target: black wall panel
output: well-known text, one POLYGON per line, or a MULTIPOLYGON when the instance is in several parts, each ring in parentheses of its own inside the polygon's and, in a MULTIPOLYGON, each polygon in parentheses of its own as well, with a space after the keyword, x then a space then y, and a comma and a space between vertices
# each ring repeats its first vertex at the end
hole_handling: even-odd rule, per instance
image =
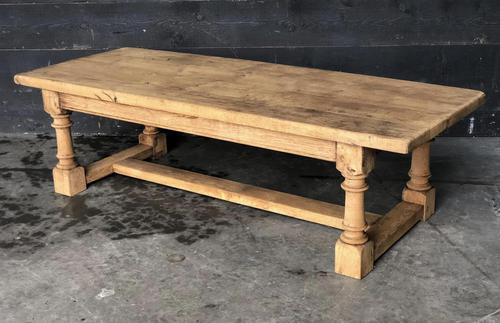
MULTIPOLYGON (((0 107, 2 114, 0 121, 0 132, 50 132, 49 119, 42 110, 39 92, 13 85, 12 77, 15 73, 73 58, 123 46, 132 46, 199 53, 337 70, 479 89, 487 93, 486 105, 448 131, 446 135, 467 136, 497 136, 500 132, 496 121, 499 108, 500 30, 500 1, 492 0, 342 0, 182 1, 123 0, 105 1, 76 1, 64 0, 12 1, 0 0, 0 107)), ((75 131, 108 134, 125 134, 137 129, 133 125, 75 114, 75 131)))

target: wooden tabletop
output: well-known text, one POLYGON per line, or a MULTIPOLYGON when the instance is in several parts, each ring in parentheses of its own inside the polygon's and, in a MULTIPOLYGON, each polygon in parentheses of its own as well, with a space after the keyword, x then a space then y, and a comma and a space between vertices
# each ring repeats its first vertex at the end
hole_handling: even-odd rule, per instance
POLYGON ((22 85, 91 98, 228 122, 276 131, 353 144, 383 150, 404 153, 431 139, 481 105, 485 94, 479 91, 392 79, 251 61, 190 54, 133 48, 122 48, 15 75, 15 82, 22 85))

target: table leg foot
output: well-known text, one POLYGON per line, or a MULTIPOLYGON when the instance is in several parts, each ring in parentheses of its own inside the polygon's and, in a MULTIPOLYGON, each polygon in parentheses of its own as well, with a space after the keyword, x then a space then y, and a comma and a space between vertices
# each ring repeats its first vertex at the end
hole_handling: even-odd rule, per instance
POLYGON ((85 171, 82 166, 78 166, 72 169, 64 169, 54 168, 53 171, 54 189, 56 193, 62 194, 68 196, 73 196, 87 189, 86 182, 85 171))
POLYGON ((374 258, 374 246, 372 241, 368 241, 361 245, 356 245, 348 244, 339 239, 338 239, 335 246, 335 272, 347 276, 358 279, 361 279, 373 270, 374 258))
POLYGON ((435 210, 435 200, 436 190, 437 189, 433 188, 427 191, 415 191, 405 188, 403 191, 402 199, 407 202, 418 204, 423 206, 423 214, 422 221, 426 221, 434 214, 435 210))

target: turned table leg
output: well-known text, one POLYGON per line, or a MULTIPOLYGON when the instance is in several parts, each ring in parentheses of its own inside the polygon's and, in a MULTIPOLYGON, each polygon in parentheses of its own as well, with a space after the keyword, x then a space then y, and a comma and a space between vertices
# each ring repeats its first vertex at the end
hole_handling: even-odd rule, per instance
POLYGON ((402 199, 407 202, 418 204, 424 206, 424 211, 422 220, 424 221, 430 218, 433 214, 435 210, 435 188, 432 187, 429 181, 431 175, 430 170, 430 141, 418 147, 413 150, 412 155, 411 168, 409 172, 410 180, 407 182, 406 187, 403 191, 403 195, 402 199))
POLYGON ((43 90, 42 93, 45 111, 50 114, 53 119, 52 127, 55 129, 57 144, 57 154, 58 162, 53 171, 54 186, 55 192, 68 196, 72 196, 86 189, 86 183, 84 167, 78 166, 74 158, 71 133, 70 129, 72 124, 70 117, 70 112, 65 110, 60 107, 58 94, 55 92, 43 90))
POLYGON ((355 278, 360 279, 370 272, 373 268, 374 258, 374 247, 373 242, 369 240, 365 231, 367 227, 367 223, 365 218, 364 199, 364 193, 368 188, 365 179, 374 166, 374 153, 372 150, 357 146, 337 143, 337 168, 342 174, 345 179, 341 186, 345 192, 345 210, 343 222, 344 230, 337 242, 335 248, 335 272, 341 274, 355 278))
POLYGON ((153 147, 153 159, 158 159, 162 156, 166 154, 167 151, 166 136, 165 134, 159 132, 159 130, 155 127, 149 126, 145 126, 142 134, 139 135, 139 143, 153 147))

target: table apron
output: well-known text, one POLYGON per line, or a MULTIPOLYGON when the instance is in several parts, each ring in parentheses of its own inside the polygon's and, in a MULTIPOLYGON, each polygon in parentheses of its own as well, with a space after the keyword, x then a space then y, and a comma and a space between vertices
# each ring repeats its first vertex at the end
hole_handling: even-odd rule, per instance
POLYGON ((273 131, 256 127, 245 126, 216 120, 173 113, 164 111, 154 110, 142 107, 126 105, 112 102, 65 94, 60 94, 60 104, 64 109, 121 120, 129 122, 152 126, 223 140, 292 154, 330 161, 336 161, 336 142, 282 132, 273 131))

